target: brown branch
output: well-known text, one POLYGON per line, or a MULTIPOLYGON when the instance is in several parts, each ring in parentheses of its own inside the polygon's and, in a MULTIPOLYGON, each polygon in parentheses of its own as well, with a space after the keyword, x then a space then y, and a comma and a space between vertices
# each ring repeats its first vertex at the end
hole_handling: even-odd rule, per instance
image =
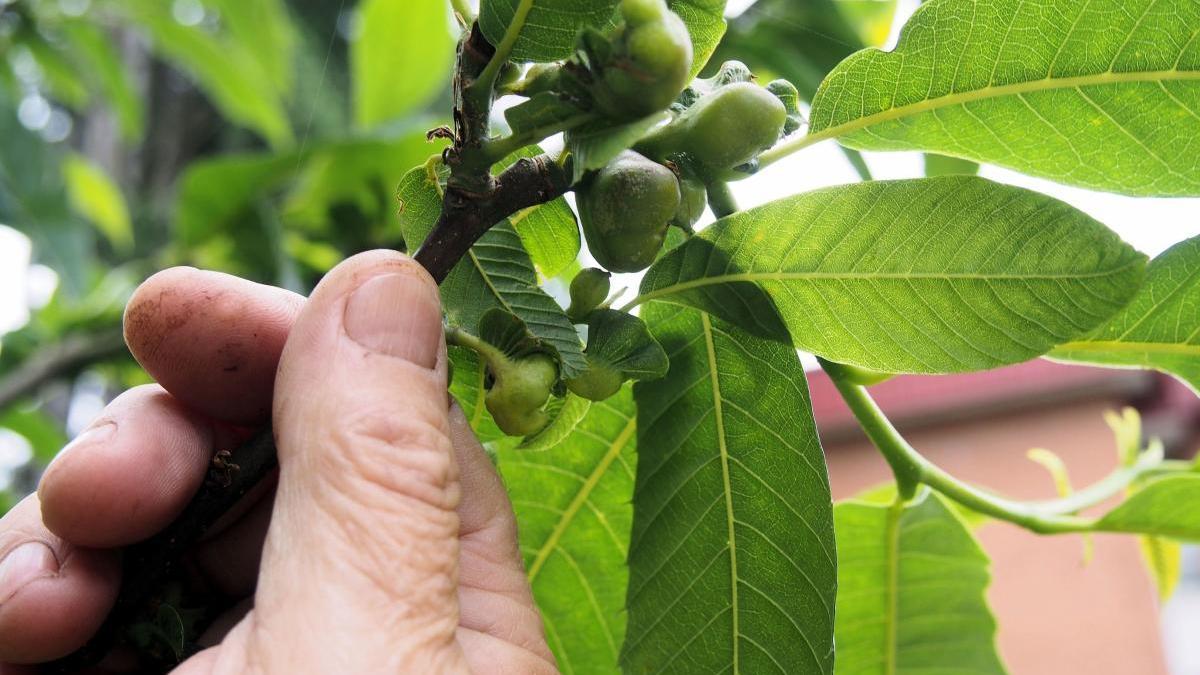
POLYGON ((0 410, 31 394, 48 382, 72 375, 91 364, 123 354, 126 350, 121 328, 117 328, 93 334, 71 336, 58 343, 38 351, 0 380, 0 410))

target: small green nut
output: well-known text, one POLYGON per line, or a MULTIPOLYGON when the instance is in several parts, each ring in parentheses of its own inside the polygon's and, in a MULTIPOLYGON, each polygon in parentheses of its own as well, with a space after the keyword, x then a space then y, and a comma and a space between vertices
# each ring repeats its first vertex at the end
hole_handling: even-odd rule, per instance
POLYGON ((597 80, 592 87, 592 96, 599 110, 611 119, 624 120, 641 118, 669 107, 688 83, 693 59, 693 47, 687 27, 681 18, 669 10, 663 0, 625 0, 621 5, 624 24, 618 28, 613 39, 614 53, 611 61, 600 66, 597 80))
POLYGON ((669 224, 678 211, 681 199, 679 180, 671 170, 632 151, 625 151, 578 189, 577 198, 582 228, 592 255, 605 269, 615 272, 638 272, 652 264, 663 245, 669 224))
POLYGON ((485 397, 485 404, 500 430, 511 436, 523 436, 535 433, 543 428, 549 421, 549 416, 543 409, 558 378, 558 368, 554 359, 546 354, 535 354, 519 360, 507 362, 500 366, 493 366, 494 384, 485 397))
POLYGON ((589 368, 582 374, 566 381, 567 388, 577 395, 592 401, 604 401, 617 394, 626 379, 621 372, 605 364, 600 363, 589 358, 588 362, 589 368))
POLYGON ((787 120, 784 127, 784 135, 790 135, 799 129, 803 123, 803 117, 800 108, 800 96, 797 88, 790 81, 783 79, 777 79, 768 84, 766 88, 783 103, 787 112, 787 120))
POLYGON ((702 216, 707 206, 707 191, 705 185, 700 181, 694 178, 680 178, 681 201, 671 224, 690 232, 692 227, 702 216))
POLYGON ((519 89, 521 95, 531 97, 537 94, 557 89, 560 84, 562 72, 562 65, 554 63, 540 63, 532 65, 525 74, 519 89))
POLYGON ((750 161, 775 144, 781 136, 787 119, 787 111, 783 103, 766 89, 748 82, 735 82, 722 87, 703 97, 676 118, 673 122, 650 134, 634 148, 653 159, 665 159, 678 155, 704 177, 713 177, 750 161))
POLYGON ((586 321, 587 315, 602 304, 607 298, 610 291, 610 273, 596 268, 587 268, 578 273, 571 282, 569 290, 570 294, 570 304, 566 312, 569 319, 575 323, 586 321))

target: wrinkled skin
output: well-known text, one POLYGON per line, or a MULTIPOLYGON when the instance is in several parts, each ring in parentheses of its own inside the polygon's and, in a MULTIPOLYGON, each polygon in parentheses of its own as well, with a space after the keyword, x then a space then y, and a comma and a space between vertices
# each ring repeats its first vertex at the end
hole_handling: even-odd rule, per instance
MULTIPOLYGON (((206 649, 179 666, 178 673, 556 673, 518 551, 513 511, 493 466, 446 393, 446 358, 436 286, 420 267, 399 253, 375 252, 353 257, 328 274, 309 299, 221 274, 175 268, 152 277, 134 295, 126 314, 126 336, 132 353, 159 382, 123 393, 48 469, 37 492, 0 520, 0 556, 20 564, 0 569, 0 673, 11 675, 33 672, 18 665, 57 658, 79 647, 99 625, 118 591, 120 548, 157 532, 172 520, 203 480, 215 449, 234 446, 253 429, 273 419, 281 465, 278 476, 252 495, 186 561, 215 589, 245 601, 203 638, 206 649)), ((111 672, 132 672, 113 658, 111 672)))

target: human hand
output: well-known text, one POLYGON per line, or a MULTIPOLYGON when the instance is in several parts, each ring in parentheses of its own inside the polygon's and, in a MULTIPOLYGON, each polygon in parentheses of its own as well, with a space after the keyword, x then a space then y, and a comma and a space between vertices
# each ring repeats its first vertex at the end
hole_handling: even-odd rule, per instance
POLYGON ((373 252, 351 258, 328 274, 309 299, 221 274, 178 268, 158 274, 139 287, 126 310, 125 334, 132 353, 158 383, 125 392, 49 466, 37 491, 0 520, 0 674, 26 673, 22 666, 61 657, 82 645, 101 624, 119 589, 121 547, 147 538, 171 523, 203 481, 215 450, 232 447, 272 417, 280 460, 278 480, 246 498, 232 522, 222 524, 191 553, 188 563, 216 591, 245 601, 205 635, 206 648, 179 667, 176 673, 441 673, 445 672, 556 673, 517 547, 514 515, 501 481, 463 416, 446 395, 447 364, 437 286, 419 266, 399 253, 373 252))

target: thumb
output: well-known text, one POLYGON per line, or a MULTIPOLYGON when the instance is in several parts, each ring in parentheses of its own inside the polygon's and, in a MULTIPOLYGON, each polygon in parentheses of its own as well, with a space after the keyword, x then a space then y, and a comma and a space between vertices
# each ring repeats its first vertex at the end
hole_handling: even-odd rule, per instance
POLYGON ((446 355, 437 285, 419 265, 398 253, 372 252, 349 259, 323 279, 296 321, 282 355, 275 388, 274 419, 281 471, 274 513, 265 548, 253 620, 263 641, 250 645, 254 657, 272 662, 265 672, 448 672, 465 667, 457 644, 458 476, 449 433, 446 355))

